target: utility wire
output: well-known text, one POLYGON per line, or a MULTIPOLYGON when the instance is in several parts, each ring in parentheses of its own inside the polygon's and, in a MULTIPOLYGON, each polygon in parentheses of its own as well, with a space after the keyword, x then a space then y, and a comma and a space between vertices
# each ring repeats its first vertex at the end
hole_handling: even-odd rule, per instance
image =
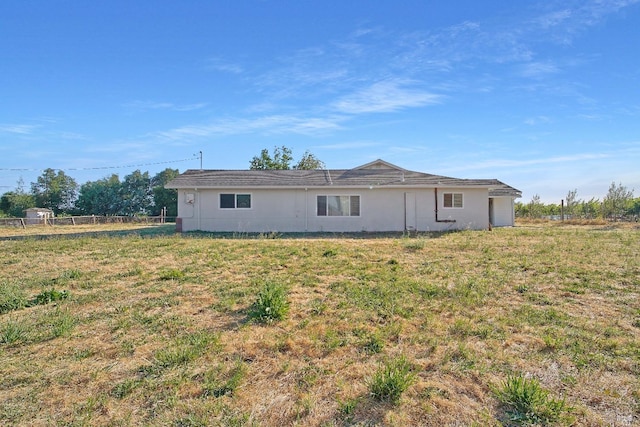
MULTIPOLYGON (((197 160, 199 157, 194 157, 190 158, 177 160, 158 162, 145 163, 128 165, 118 166, 87 167, 79 168, 68 168, 64 169, 58 168, 49 168, 47 169, 70 171, 102 170, 111 169, 115 169, 128 168, 148 166, 154 165, 175 163, 189 161, 197 160)), ((40 169, 33 168, 0 168, 0 171, 42 171, 46 169, 40 169)))

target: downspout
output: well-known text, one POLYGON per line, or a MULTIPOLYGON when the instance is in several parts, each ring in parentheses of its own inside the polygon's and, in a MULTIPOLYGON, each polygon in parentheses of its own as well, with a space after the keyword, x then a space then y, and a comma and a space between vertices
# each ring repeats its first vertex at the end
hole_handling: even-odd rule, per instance
POLYGON ((435 204, 435 219, 436 223, 454 223, 457 221, 454 219, 444 219, 442 220, 438 219, 438 194, 437 187, 434 188, 435 204))

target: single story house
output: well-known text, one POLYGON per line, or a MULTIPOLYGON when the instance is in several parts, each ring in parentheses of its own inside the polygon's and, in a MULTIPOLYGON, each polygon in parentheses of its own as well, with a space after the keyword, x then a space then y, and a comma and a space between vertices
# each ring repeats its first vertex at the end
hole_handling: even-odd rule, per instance
POLYGON ((188 170, 169 182, 165 187, 178 190, 178 215, 175 226, 180 231, 261 232, 374 232, 397 231, 439 231, 455 229, 486 229, 491 227, 510 226, 514 225, 514 199, 522 196, 521 192, 495 179, 460 179, 406 170, 382 160, 377 160, 352 169, 328 170, 188 170))

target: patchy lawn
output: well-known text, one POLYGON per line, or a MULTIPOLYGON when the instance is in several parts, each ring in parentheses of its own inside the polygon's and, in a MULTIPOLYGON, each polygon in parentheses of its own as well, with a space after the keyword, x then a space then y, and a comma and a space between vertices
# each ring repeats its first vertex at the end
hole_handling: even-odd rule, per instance
POLYGON ((527 386, 545 395, 538 405, 539 422, 562 425, 640 425, 640 230, 599 225, 550 226, 535 223, 526 227, 412 236, 335 237, 301 236, 217 236, 205 234, 174 235, 171 226, 58 227, 37 229, 0 229, 0 425, 305 425, 318 426, 349 425, 514 425, 530 422, 512 398, 527 403, 527 386), (271 286, 284 291, 287 302, 283 320, 251 316, 257 307, 270 314, 263 292, 271 286))

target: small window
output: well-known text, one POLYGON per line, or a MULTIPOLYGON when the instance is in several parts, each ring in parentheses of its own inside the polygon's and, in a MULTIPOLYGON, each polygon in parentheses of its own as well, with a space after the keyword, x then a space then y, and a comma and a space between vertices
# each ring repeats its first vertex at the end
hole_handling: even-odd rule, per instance
POLYGON ((360 196, 355 195, 349 196, 333 196, 319 195, 317 198, 317 216, 360 216, 360 196))
POLYGON ((251 209, 251 194, 245 194, 222 193, 220 196, 220 209, 251 209))
POLYGON ((444 197, 444 201, 443 206, 446 208, 463 208, 463 194, 461 193, 444 193, 443 196, 444 197))

